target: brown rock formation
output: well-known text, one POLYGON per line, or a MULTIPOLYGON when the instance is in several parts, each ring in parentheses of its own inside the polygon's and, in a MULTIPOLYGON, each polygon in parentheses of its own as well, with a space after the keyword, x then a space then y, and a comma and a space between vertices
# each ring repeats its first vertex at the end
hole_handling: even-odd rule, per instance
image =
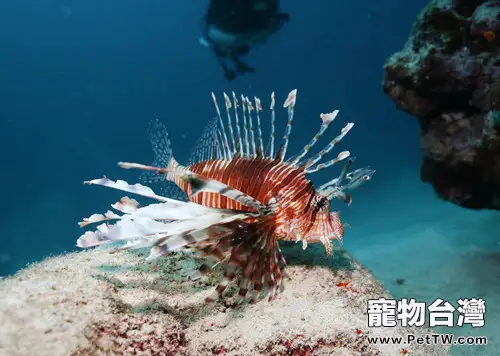
POLYGON ((476 209, 500 209, 500 139, 498 129, 500 125, 500 1, 462 0, 433 0, 419 15, 403 48, 388 59, 385 64, 384 91, 396 103, 397 107, 418 118, 422 131, 422 149, 425 156, 421 171, 421 179, 432 184, 438 195, 442 198, 464 207, 476 209))

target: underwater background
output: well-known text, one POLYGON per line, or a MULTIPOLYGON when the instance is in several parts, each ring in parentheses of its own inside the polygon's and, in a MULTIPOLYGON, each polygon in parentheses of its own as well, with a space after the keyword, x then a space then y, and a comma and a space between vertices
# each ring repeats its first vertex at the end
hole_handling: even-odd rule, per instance
MULTIPOLYGON (((430 186, 419 180, 421 159, 419 129, 416 119, 398 110, 382 91, 383 62, 405 42, 416 16, 428 1, 338 1, 316 0, 314 4, 297 0, 282 2, 281 7, 291 15, 291 21, 264 45, 251 52, 249 61, 258 71, 229 82, 224 79, 213 54, 197 42, 207 1, 94 1, 36 1, 19 0, 0 3, 0 185, 2 194, 0 236, 0 276, 5 276, 47 256, 75 250, 75 242, 82 232, 77 224, 90 211, 104 211, 117 195, 115 191, 84 186, 82 181, 103 176, 136 182, 138 174, 117 168, 116 161, 149 162, 153 159, 146 130, 149 120, 159 116, 170 131, 175 158, 184 163, 207 122, 216 114, 209 93, 235 92, 259 96, 267 106, 270 92, 275 90, 280 104, 291 89, 298 88, 297 108, 289 152, 300 150, 319 127, 319 113, 340 109, 339 122, 355 121, 355 128, 341 143, 357 157, 356 166, 369 165, 377 170, 371 182, 354 192, 352 207, 336 206, 352 227, 345 232, 344 247, 375 274, 395 297, 406 296, 429 302, 439 297, 454 303, 460 297, 480 297, 486 300, 486 327, 479 329, 464 328, 455 332, 465 335, 487 335, 490 343, 485 347, 454 347, 453 355, 499 355, 500 346, 496 328, 500 323, 499 297, 500 251, 498 234, 500 222, 497 212, 467 210, 438 199, 430 186)), ((339 173, 335 168, 318 172, 312 179, 317 184, 333 178, 339 173)), ((319 246, 316 253, 325 254, 319 246)))

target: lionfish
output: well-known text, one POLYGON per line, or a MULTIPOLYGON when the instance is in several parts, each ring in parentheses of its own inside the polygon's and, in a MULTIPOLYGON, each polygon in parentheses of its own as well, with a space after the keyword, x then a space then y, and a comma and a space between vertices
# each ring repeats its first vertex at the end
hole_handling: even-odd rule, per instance
POLYGON ((319 163, 344 137, 354 126, 350 122, 316 155, 308 157, 309 152, 337 116, 338 110, 320 115, 321 125, 318 132, 302 150, 290 158, 286 157, 295 111, 297 90, 292 90, 283 105, 289 114, 281 145, 275 152, 275 93, 271 94, 270 137, 265 151, 261 128, 261 114, 263 110, 261 100, 255 97, 253 103, 243 94, 240 101, 233 92, 232 99, 224 92, 227 125, 225 124, 216 97, 212 94, 217 116, 210 122, 193 153, 189 165, 182 165, 174 158, 166 129, 157 118, 148 127, 155 158, 153 165, 119 162, 120 168, 145 170, 140 178, 143 183, 162 183, 166 191, 179 188, 185 197, 169 198, 155 193, 150 187, 140 184, 131 185, 121 180, 113 181, 105 177, 84 182, 88 184, 104 186, 154 199, 159 203, 142 206, 134 199, 125 197, 111 206, 122 215, 109 211, 84 219, 80 226, 101 222, 96 231, 88 231, 77 240, 77 247, 89 247, 115 241, 126 241, 115 250, 150 247, 148 261, 178 250, 189 250, 204 258, 205 262, 191 278, 197 278, 217 264, 224 264, 224 278, 206 301, 222 296, 227 286, 238 276, 240 282, 238 295, 241 300, 250 297, 252 302, 258 300, 266 284, 269 300, 273 300, 282 289, 282 268, 286 263, 278 242, 282 240, 302 242, 304 250, 309 243, 323 243, 328 257, 332 255, 332 241, 342 242, 344 228, 338 212, 330 212, 330 201, 335 198, 350 204, 352 200, 349 191, 370 180, 375 171, 367 167, 347 172, 354 160, 348 151, 343 151, 330 161, 319 163), (331 166, 343 160, 347 160, 339 176, 317 188, 305 176, 331 166))

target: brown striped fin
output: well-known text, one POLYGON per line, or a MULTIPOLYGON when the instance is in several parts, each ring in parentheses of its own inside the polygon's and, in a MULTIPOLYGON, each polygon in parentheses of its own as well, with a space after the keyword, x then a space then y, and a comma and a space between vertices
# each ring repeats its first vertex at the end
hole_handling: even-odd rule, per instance
POLYGON ((240 227, 233 232, 231 244, 221 244, 217 247, 219 256, 225 256, 225 267, 224 280, 219 283, 212 295, 207 297, 205 301, 209 302, 222 297, 228 285, 239 279, 238 285, 237 304, 241 303, 245 301, 256 302, 260 297, 262 292, 267 288, 267 295, 269 300, 273 300, 282 289, 282 273, 281 269, 285 262, 277 241, 275 236, 271 230, 261 229, 265 223, 242 223, 240 227))

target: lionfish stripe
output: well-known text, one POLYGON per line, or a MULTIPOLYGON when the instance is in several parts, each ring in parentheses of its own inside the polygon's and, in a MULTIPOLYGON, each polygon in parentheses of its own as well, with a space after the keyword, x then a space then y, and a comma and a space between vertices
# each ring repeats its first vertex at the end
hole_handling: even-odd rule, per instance
POLYGON ((190 172, 188 173, 182 173, 181 179, 190 185, 191 195, 195 195, 202 192, 216 193, 234 200, 245 206, 255 209, 258 212, 262 212, 266 210, 266 206, 250 196, 242 192, 216 180, 203 178, 195 173, 190 172))
MULTIPOLYGON (((161 168, 144 165, 136 163, 124 162, 119 162, 120 167, 128 169, 132 168, 155 171, 163 174, 168 173, 169 179, 177 182, 182 181, 188 185, 190 191, 190 195, 193 196, 201 192, 216 193, 225 196, 238 202, 243 205, 254 209, 260 213, 266 213, 267 210, 265 205, 250 196, 228 186, 228 185, 212 179, 206 179, 195 173, 183 170, 179 171, 172 170, 168 168, 161 168)), ((168 198, 158 197, 165 199, 169 200, 168 198)), ((186 188, 183 190, 187 191, 186 188)))

